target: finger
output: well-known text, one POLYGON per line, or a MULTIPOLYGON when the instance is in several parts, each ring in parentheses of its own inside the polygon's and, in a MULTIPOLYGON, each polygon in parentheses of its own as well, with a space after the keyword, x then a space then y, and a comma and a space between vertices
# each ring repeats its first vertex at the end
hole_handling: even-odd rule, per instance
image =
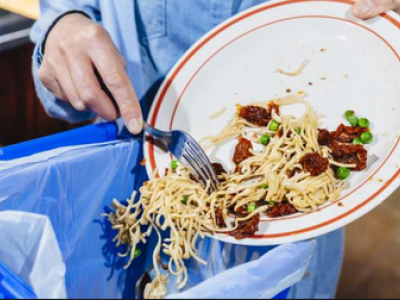
POLYGON ((77 92, 79 98, 87 108, 94 112, 102 118, 108 121, 116 120, 119 116, 117 107, 101 88, 100 84, 95 74, 92 63, 88 57, 83 57, 71 51, 68 56, 67 60, 73 83, 77 92))
POLYGON ((56 78, 56 77, 48 68, 45 64, 43 64, 39 71, 39 77, 44 86, 56 97, 61 100, 66 101, 67 97, 56 78))
POLYGON ((56 83, 58 87, 59 90, 55 95, 57 98, 58 99, 65 102, 68 101, 68 98, 66 94, 62 88, 59 82, 57 81, 56 83))
POLYGON ((66 65, 62 64, 63 65, 59 67, 61 68, 57 68, 57 79, 60 85, 66 96, 67 102, 69 102, 76 110, 81 111, 86 111, 87 109, 84 103, 80 100, 77 92, 73 83, 71 75, 69 71, 69 69, 66 65))
POLYGON ((92 61, 97 69, 105 84, 113 96, 119 108, 122 117, 130 132, 136 134, 141 132, 143 124, 142 113, 140 105, 132 85, 126 72, 117 50, 113 46, 111 41, 108 43, 111 47, 101 49, 104 51, 91 51, 91 57, 92 61))
POLYGON ((377 16, 389 10, 396 9, 397 7, 397 1, 391 0, 358 0, 353 7, 353 12, 356 17, 362 19, 369 19, 377 16))

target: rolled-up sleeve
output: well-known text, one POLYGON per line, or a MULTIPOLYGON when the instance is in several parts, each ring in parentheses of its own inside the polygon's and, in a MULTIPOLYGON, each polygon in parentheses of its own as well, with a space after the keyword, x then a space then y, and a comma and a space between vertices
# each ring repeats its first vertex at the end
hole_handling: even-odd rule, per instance
POLYGON ((37 93, 45 109, 50 116, 62 119, 70 122, 75 123, 95 118, 95 114, 88 112, 80 112, 74 109, 71 105, 56 98, 42 83, 39 79, 39 69, 43 59, 43 51, 42 46, 49 32, 57 21, 65 15, 74 12, 78 12, 83 13, 97 22, 101 23, 101 13, 100 15, 98 0, 40 0, 41 16, 40 20, 36 22, 31 32, 31 39, 36 45, 33 56, 33 64, 32 64, 34 80, 37 93))

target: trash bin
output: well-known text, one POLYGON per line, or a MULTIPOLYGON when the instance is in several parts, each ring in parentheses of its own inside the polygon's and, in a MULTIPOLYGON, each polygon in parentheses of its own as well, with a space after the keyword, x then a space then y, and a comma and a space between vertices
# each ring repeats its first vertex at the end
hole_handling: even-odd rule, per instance
MULTIPOLYGON (((138 189, 147 178, 145 167, 141 166, 143 145, 141 139, 118 140, 117 135, 117 126, 114 122, 85 127, 77 130, 1 149, 0 154, 0 212, 24 212, 46 217, 54 230, 58 249, 66 266, 65 283, 68 298, 74 299, 83 298, 135 298, 135 284, 140 277, 152 262, 152 254, 143 249, 143 256, 139 259, 127 270, 122 269, 126 261, 116 255, 124 249, 116 249, 113 240, 115 234, 108 223, 101 216, 108 208, 114 198, 120 200, 128 198, 134 189, 138 189)), ((2 260, 1 245, 7 246, 7 241, 0 241, 0 298, 15 299, 43 297, 35 294, 32 288, 35 277, 20 278, 11 271, 12 267, 8 261, 2 260)), ((34 261, 47 239, 40 241, 38 248, 28 259, 34 261)), ((286 290, 275 299, 287 299, 290 290, 286 290)), ((148 247, 156 242, 150 239, 148 247)), ((27 269, 32 266, 22 266, 27 269)))
POLYGON ((0 148, 0 161, 6 161, 28 156, 47 151, 63 147, 71 146, 92 144, 112 141, 117 139, 118 127, 116 123, 101 123, 103 124, 90 125, 82 128, 51 136, 23 143, 11 146, 0 148))

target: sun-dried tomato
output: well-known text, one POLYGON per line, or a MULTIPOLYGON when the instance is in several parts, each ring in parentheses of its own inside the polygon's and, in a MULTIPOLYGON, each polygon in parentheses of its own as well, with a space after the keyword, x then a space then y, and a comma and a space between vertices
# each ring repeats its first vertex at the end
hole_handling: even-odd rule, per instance
POLYGON ((327 146, 331 144, 332 140, 332 137, 331 132, 325 129, 319 129, 318 132, 318 143, 323 146, 327 146))
POLYGON ((220 228, 226 228, 227 226, 224 219, 222 210, 220 209, 216 209, 216 220, 217 224, 216 225, 220 228))
POLYGON ((355 166, 354 170, 360 171, 366 169, 367 167, 368 152, 362 145, 348 144, 334 142, 330 147, 332 151, 332 155, 335 161, 344 164, 354 164, 355 166))
POLYGON ((234 163, 238 165, 247 159, 253 156, 253 155, 250 150, 254 149, 253 148, 252 142, 248 140, 242 137, 241 137, 237 146, 236 147, 234 157, 233 159, 234 163))
POLYGON ((269 208, 267 212, 267 216, 271 218, 276 218, 284 216, 292 215, 298 213, 298 212, 294 206, 288 202, 287 201, 283 201, 285 202, 275 204, 275 206, 269 208))
POLYGON ((329 159, 322 157, 320 154, 316 153, 310 153, 305 155, 301 158, 300 162, 303 166, 305 172, 309 173, 313 176, 318 176, 326 172, 329 166, 329 159))
MULTIPOLYGON (((259 226, 261 218, 260 219, 260 214, 256 214, 254 217, 246 221, 240 222, 238 228, 230 233, 228 234, 238 240, 242 239, 254 237, 255 233, 259 231, 259 226)), ((238 213, 237 217, 242 218, 240 217, 245 217, 242 213, 238 213)))
POLYGON ((337 132, 332 132, 332 140, 335 141, 342 143, 352 143, 356 138, 360 138, 363 133, 369 131, 369 129, 356 126, 354 127, 350 126, 346 126, 342 124, 341 124, 336 131, 337 132))

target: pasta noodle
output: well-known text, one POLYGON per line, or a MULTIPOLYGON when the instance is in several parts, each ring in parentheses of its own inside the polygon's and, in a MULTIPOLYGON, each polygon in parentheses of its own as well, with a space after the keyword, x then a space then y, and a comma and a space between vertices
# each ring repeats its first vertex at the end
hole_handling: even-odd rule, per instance
MULTIPOLYGON (((280 131, 272 131, 269 126, 258 126, 240 117, 241 107, 233 120, 219 135, 205 138, 202 142, 206 148, 211 148, 239 136, 247 138, 253 143, 262 146, 261 150, 249 149, 251 156, 237 165, 236 172, 228 174, 219 174, 220 182, 218 190, 210 195, 207 188, 192 180, 191 173, 181 163, 176 170, 171 170, 163 177, 157 176, 142 186, 139 201, 135 202, 136 193, 128 200, 127 205, 120 204, 116 199, 113 203, 114 213, 107 215, 114 228, 118 233, 115 239, 118 245, 128 245, 130 251, 120 256, 129 258, 126 268, 132 263, 137 247, 140 243, 146 243, 153 231, 157 232, 158 242, 153 258, 156 274, 155 280, 145 288, 145 297, 159 299, 166 297, 168 277, 172 275, 177 277, 178 288, 183 289, 188 281, 188 272, 184 262, 192 258, 202 264, 206 264, 205 260, 197 255, 197 241, 209 234, 223 233, 228 234, 246 228, 257 228, 257 221, 260 215, 268 213, 273 205, 285 205, 299 212, 311 212, 328 201, 337 200, 347 183, 336 178, 334 171, 327 165, 355 167, 352 165, 336 163, 328 146, 321 146, 318 141, 318 129, 321 124, 319 115, 314 112, 310 104, 304 100, 305 92, 299 92, 287 97, 254 104, 257 108, 266 108, 272 103, 278 107, 302 104, 305 108, 305 114, 300 118, 288 115, 281 115, 275 110, 271 109, 271 118, 280 124, 280 131), (308 171, 302 161, 308 154, 317 155, 320 162, 326 162, 326 169, 314 176, 310 174, 313 170, 308 171), (267 145, 260 145, 260 137, 266 134, 272 137, 267 145), (162 258, 166 256, 169 260, 167 272, 160 267, 162 258), (170 232, 168 238, 163 240, 160 232, 170 232), (226 226, 223 221, 232 219, 232 225, 226 226), (243 212, 243 208, 251 207, 255 209, 243 212), (231 218, 232 212, 236 214, 236 218, 231 218)), ((310 161, 317 158, 309 156, 310 161)))
POLYGON ((212 120, 214 120, 220 117, 226 112, 227 108, 225 107, 224 106, 221 110, 211 115, 210 118, 212 120))
POLYGON ((297 76, 301 75, 301 74, 308 64, 309 62, 310 61, 306 60, 302 62, 302 63, 296 71, 292 72, 285 71, 281 69, 278 69, 277 72, 281 74, 294 77, 297 76))

